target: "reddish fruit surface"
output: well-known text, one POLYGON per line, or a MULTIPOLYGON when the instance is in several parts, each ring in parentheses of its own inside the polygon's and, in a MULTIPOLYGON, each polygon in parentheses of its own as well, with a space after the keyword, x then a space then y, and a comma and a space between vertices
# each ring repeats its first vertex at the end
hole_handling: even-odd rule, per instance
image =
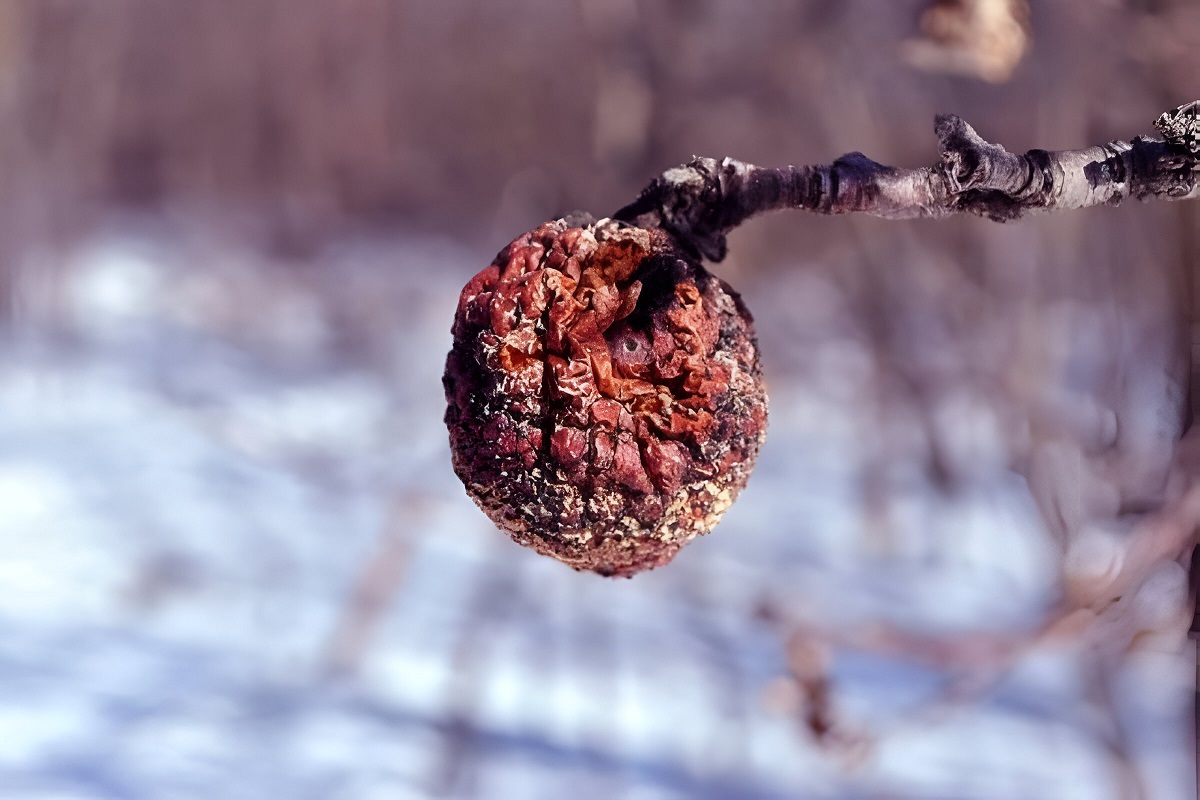
POLYGON ((751 318, 735 291, 678 249, 668 234, 607 220, 580 229, 558 219, 517 238, 463 288, 452 331, 454 338, 444 377, 453 466, 475 502, 516 541, 583 571, 626 576, 667 563, 688 540, 711 530, 744 486, 765 434, 767 405, 751 318))

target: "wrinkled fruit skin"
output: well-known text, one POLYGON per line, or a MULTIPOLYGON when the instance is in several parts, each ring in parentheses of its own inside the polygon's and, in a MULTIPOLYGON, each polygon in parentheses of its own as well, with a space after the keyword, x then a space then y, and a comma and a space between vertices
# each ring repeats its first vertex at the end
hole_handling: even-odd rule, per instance
POLYGON ((463 288, 452 330, 454 341, 443 376, 454 469, 484 512, 514 539, 577 569, 624 577, 668 562, 688 540, 711 530, 744 486, 765 434, 767 405, 751 318, 734 291, 681 253, 667 234, 606 220, 581 229, 558 219, 517 238, 463 288))

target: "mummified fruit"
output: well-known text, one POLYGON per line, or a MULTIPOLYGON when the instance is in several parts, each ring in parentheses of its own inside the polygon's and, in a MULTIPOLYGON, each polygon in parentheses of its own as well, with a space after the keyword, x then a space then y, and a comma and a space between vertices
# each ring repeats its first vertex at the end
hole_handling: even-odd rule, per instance
POLYGON ((454 340, 443 379, 454 468, 475 501, 514 540, 581 570, 626 576, 667 563, 689 539, 711 530, 745 485, 765 433, 767 402, 750 315, 735 292, 679 249, 667 233, 606 220, 580 228, 558 219, 518 237, 463 288, 452 331, 454 340))

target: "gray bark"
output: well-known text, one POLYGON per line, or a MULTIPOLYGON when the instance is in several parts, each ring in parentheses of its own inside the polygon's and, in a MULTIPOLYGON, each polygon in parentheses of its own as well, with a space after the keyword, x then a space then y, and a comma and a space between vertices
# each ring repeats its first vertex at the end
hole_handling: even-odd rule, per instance
POLYGON ((665 228, 700 255, 716 262, 725 257, 725 234, 754 215, 777 209, 801 209, 825 214, 864 213, 889 219, 936 218, 966 212, 1002 222, 1039 212, 1118 204, 1126 198, 1186 199, 1200 195, 1200 156, 1196 145, 1200 128, 1195 102, 1162 114, 1155 124, 1165 138, 1135 137, 1132 142, 1114 141, 1101 146, 1057 152, 1035 149, 1019 155, 981 138, 970 125, 956 115, 937 116, 935 127, 941 158, 934 166, 909 169, 881 165, 859 152, 845 154, 829 165, 774 168, 759 167, 733 159, 698 158, 663 173, 645 188, 636 200, 613 214, 614 218, 642 226, 665 228))

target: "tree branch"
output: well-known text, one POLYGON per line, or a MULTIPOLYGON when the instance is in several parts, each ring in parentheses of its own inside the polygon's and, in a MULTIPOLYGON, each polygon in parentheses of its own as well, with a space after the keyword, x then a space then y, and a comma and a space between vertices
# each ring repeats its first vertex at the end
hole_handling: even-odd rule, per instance
POLYGON ((777 209, 802 209, 824 214, 865 213, 889 219, 938 218, 968 212, 1003 223, 1036 212, 1118 204, 1126 198, 1186 199, 1200 194, 1200 100, 1162 114, 1154 124, 1165 138, 1135 137, 1131 143, 1119 141, 1078 150, 1052 152, 1036 149, 1019 156, 981 138, 969 124, 955 115, 937 116, 935 126, 941 157, 936 165, 908 170, 880 164, 857 152, 846 154, 829 165, 776 168, 759 167, 731 159, 698 158, 665 172, 649 184, 634 202, 614 213, 613 218, 642 226, 664 228, 705 258, 719 262, 726 253, 725 234, 754 215, 777 209))

